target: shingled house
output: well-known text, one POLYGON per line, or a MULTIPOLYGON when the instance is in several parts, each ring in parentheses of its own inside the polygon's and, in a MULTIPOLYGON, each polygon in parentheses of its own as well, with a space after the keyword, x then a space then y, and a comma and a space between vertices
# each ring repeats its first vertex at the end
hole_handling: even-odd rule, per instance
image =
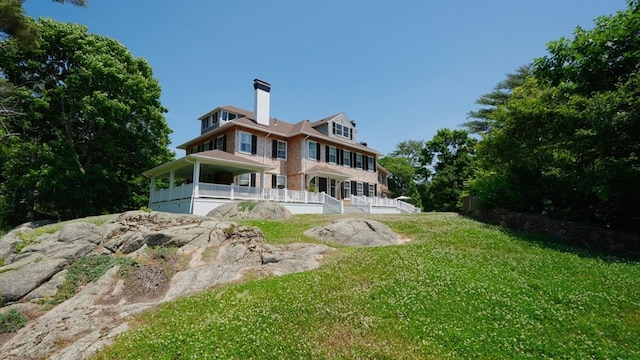
POLYGON ((230 105, 217 107, 200 117, 200 135, 179 146, 185 152, 185 156, 144 172, 151 180, 151 193, 149 207, 153 210, 199 214, 205 214, 222 203, 240 199, 266 199, 281 202, 293 213, 343 213, 346 207, 363 212, 389 213, 418 211, 412 205, 387 197, 386 177, 390 174, 376 163, 381 154, 363 142, 358 142, 356 124, 342 112, 316 121, 303 120, 294 124, 270 117, 270 84, 257 79, 254 82, 255 104, 253 112, 230 105))

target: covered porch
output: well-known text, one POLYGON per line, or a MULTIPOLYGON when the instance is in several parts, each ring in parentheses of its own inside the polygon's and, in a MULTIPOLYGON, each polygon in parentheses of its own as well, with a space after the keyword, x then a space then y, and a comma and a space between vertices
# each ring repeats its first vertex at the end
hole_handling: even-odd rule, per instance
POLYGON ((169 162, 143 173, 151 179, 149 204, 150 210, 204 215, 216 207, 226 202, 241 200, 270 200, 284 203, 294 213, 342 213, 342 203, 323 192, 301 191, 265 187, 265 172, 274 168, 219 150, 212 150, 193 154, 169 162), (235 179, 244 174, 248 175, 246 179, 235 179))

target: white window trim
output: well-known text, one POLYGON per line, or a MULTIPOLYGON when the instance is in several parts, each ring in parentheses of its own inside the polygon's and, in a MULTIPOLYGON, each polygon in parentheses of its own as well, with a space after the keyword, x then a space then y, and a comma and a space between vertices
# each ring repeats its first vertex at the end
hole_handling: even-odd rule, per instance
POLYGON ((338 156, 338 149, 334 146, 329 146, 329 154, 328 163, 333 164, 337 164, 338 162, 337 158, 338 156), (331 153, 333 149, 333 153, 334 161, 331 161, 331 157, 332 155, 331 153))
POLYGON ((356 196, 363 196, 364 193, 363 188, 363 183, 361 182, 356 182, 356 196))
POLYGON ((362 170, 363 168, 363 155, 359 153, 356 153, 355 157, 355 161, 354 168, 362 170), (358 157, 359 159, 359 166, 358 163, 358 157))
POLYGON ((287 187, 287 176, 285 175, 276 174, 276 188, 279 189, 286 189, 287 187), (282 184, 282 187, 280 187, 280 184, 282 184))
POLYGON ((376 170, 374 165, 375 163, 375 158, 370 156, 370 157, 367 158, 368 164, 368 171, 371 172, 375 172, 376 170))
POLYGON ((375 197, 378 195, 376 194, 375 193, 375 185, 370 183, 369 186, 369 196, 371 197, 375 197))
POLYGON ((343 150, 343 160, 342 158, 343 166, 346 167, 351 168, 351 151, 347 150, 343 150), (348 165, 347 163, 348 161, 348 165))
POLYGON ((247 132, 241 131, 239 131, 238 140, 238 144, 239 144, 238 148, 238 152, 246 154, 251 154, 252 152, 252 143, 251 138, 252 140, 252 134, 247 132), (243 135, 247 135, 249 137, 249 141, 248 145, 249 149, 248 151, 243 150, 242 148, 243 142, 242 144, 242 139, 243 135))
POLYGON ((308 140, 307 143, 307 159, 315 161, 317 161, 317 142, 312 140, 308 140), (309 154, 311 154, 312 147, 315 154, 313 157, 309 154), (310 145, 313 144, 313 147, 310 145))
POLYGON ((224 135, 223 135, 216 138, 215 149, 219 150, 223 150, 224 146, 224 135))
POLYGON ((287 160, 288 152, 288 146, 286 141, 278 140, 276 140, 276 159, 281 160, 287 160), (279 150, 280 144, 284 144, 284 157, 280 157, 280 148, 279 150))

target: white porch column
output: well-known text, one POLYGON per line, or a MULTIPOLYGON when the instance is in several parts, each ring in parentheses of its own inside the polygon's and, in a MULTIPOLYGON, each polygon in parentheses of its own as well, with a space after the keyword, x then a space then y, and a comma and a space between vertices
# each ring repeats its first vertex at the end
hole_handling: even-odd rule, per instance
POLYGON ((200 163, 197 159, 194 164, 193 179, 193 197, 198 199, 199 195, 199 187, 200 167, 200 163))
POLYGON ((155 177, 151 177, 150 186, 150 190, 149 203, 148 207, 150 208, 152 203, 153 203, 155 190, 156 184, 156 179, 155 177))
POLYGON ((174 181, 175 177, 175 172, 173 169, 170 173, 169 183, 170 181, 169 188, 169 196, 168 200, 172 200, 173 198, 174 181))
POLYGON ((263 169, 260 173, 260 197, 262 201, 264 198, 265 180, 265 173, 263 169))

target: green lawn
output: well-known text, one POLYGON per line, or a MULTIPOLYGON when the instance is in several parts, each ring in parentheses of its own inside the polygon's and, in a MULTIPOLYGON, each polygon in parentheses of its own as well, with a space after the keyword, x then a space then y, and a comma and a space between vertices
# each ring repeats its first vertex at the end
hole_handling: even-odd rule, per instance
MULTIPOLYGON (((564 246, 542 237, 514 233, 453 215, 428 213, 402 216, 373 216, 398 232, 413 238, 413 242, 405 245, 373 248, 342 248, 317 270, 224 286, 162 306, 135 318, 136 329, 121 336, 115 345, 96 355, 96 359, 300 359, 465 359, 476 358, 495 359, 528 358, 623 359, 640 358, 640 267, 638 263, 564 246)), ((269 242, 312 241, 301 234, 308 228, 330 221, 333 217, 297 216, 290 221, 244 221, 262 228, 269 242)))

